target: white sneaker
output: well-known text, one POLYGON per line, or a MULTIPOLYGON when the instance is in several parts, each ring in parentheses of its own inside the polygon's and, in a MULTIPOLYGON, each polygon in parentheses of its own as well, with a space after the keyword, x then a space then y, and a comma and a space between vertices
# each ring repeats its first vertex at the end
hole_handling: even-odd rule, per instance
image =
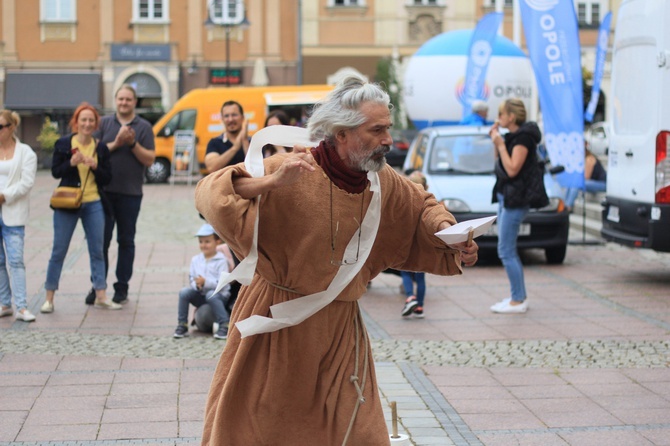
POLYGON ((490 310, 495 313, 524 313, 528 310, 529 306, 527 300, 517 305, 511 305, 511 299, 507 298, 502 301, 497 303, 490 307, 490 310))
POLYGON ((10 315, 14 314, 13 310, 11 306, 7 307, 0 307, 0 317, 10 316, 10 315))
POLYGON ((218 332, 219 328, 219 324, 217 322, 213 322, 212 329, 212 333, 215 334, 218 332))
POLYGON ((15 319, 18 320, 22 320, 26 322, 31 322, 36 320, 36 318, 29 310, 25 309, 24 308, 23 312, 17 311, 15 315, 15 319))
POLYGON ((507 297, 501 301, 496 303, 490 307, 490 310, 494 312, 496 312, 497 309, 507 304, 511 301, 511 297, 507 297))

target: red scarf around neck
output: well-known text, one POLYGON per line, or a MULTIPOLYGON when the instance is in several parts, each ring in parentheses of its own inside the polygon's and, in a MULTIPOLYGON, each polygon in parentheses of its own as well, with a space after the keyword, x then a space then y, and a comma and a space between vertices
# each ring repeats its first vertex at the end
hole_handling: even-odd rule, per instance
POLYGON ((324 171, 330 180, 339 188, 349 193, 362 193, 366 188, 368 183, 367 176, 367 172, 356 171, 349 168, 339 156, 335 148, 324 141, 319 144, 320 145, 310 150, 316 162, 324 171))

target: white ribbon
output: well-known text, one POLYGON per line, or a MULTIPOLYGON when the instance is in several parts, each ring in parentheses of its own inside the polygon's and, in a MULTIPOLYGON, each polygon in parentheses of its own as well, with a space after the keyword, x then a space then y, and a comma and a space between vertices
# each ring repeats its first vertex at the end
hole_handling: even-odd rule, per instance
MULTIPOLYGON (((265 333, 296 325, 308 318, 332 302, 353 279, 357 275, 368 258, 378 231, 381 213, 381 192, 378 173, 368 172, 367 177, 371 184, 370 189, 373 194, 371 201, 360 228, 360 251, 357 263, 349 265, 342 265, 326 290, 271 306, 270 310, 273 317, 254 315, 236 323, 242 338, 256 334, 265 333)), ((291 147, 297 145, 314 148, 318 143, 309 140, 307 131, 302 128, 290 126, 269 126, 255 133, 252 139, 245 160, 245 167, 252 177, 261 177, 265 174, 263 162, 262 149, 266 144, 272 144, 291 147)), ((257 244, 258 240, 258 226, 260 211, 260 205, 255 220, 252 246, 249 253, 231 273, 222 273, 215 293, 228 283, 235 280, 244 285, 250 285, 255 271, 258 258, 257 244)), ((356 232, 345 249, 344 258, 354 258, 358 250, 358 236, 356 232)))

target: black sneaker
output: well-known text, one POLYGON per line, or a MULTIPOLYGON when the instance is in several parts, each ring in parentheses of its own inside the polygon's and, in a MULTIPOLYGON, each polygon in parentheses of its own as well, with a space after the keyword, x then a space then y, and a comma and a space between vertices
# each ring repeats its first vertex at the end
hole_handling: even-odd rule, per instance
POLYGON ((85 299, 85 304, 88 305, 93 305, 95 301, 96 297, 96 294, 94 289, 91 289, 87 295, 85 299))
POLYGON ((415 297, 413 296, 409 296, 411 297, 408 297, 401 313, 403 317, 407 317, 407 316, 411 315, 414 310, 418 305, 418 303, 415 297))
POLYGON ((228 333, 228 327, 224 326, 222 327, 220 327, 216 333, 212 336, 216 339, 227 339, 228 333))
POLYGON ((424 314, 423 307, 419 306, 418 306, 414 309, 413 313, 413 317, 418 318, 424 318, 424 314))
POLYGON ((174 338, 181 338, 189 336, 188 330, 188 326, 179 324, 177 327, 173 335, 174 338))
POLYGON ((128 299, 127 292, 117 291, 115 291, 112 301, 119 304, 124 304, 128 302, 128 299))

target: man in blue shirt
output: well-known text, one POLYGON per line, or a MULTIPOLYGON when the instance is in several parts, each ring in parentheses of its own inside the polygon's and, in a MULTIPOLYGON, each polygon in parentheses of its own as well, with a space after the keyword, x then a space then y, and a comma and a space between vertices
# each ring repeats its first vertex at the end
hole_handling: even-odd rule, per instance
POLYGON ((460 122, 461 125, 471 125, 482 126, 487 125, 488 105, 487 103, 481 100, 477 100, 473 102, 471 107, 472 113, 460 122))

